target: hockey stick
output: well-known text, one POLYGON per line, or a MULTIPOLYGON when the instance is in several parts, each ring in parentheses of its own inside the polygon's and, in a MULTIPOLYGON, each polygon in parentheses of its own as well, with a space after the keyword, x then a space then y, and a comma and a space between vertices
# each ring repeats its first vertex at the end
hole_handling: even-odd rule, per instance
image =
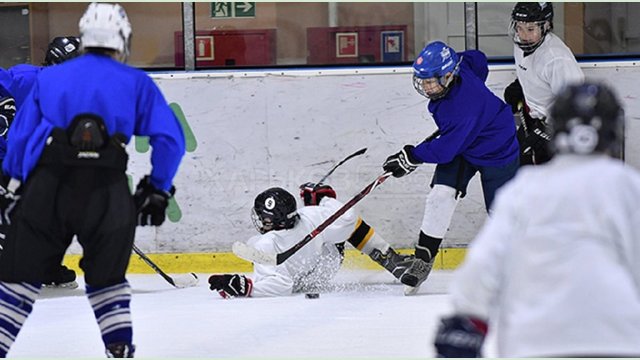
POLYGON ((367 148, 363 148, 359 150, 348 156, 339 162, 330 169, 327 174, 326 174, 316 183, 316 187, 329 177, 338 167, 347 161, 352 158, 363 154, 366 152, 367 148))
POLYGON ((384 182, 391 175, 390 171, 377 177, 373 182, 368 185, 333 214, 307 235, 300 241, 287 250, 277 254, 263 252, 244 243, 240 242, 235 242, 232 246, 233 253, 239 257, 249 261, 261 264, 276 266, 283 263, 285 261, 313 239, 342 215, 351 208, 374 189, 384 182))
POLYGON ((194 286, 198 283, 198 277, 193 273, 185 274, 173 277, 172 277, 167 274, 161 269, 145 254, 133 243, 133 251, 148 265, 158 274, 174 287, 178 288, 182 288, 194 286))

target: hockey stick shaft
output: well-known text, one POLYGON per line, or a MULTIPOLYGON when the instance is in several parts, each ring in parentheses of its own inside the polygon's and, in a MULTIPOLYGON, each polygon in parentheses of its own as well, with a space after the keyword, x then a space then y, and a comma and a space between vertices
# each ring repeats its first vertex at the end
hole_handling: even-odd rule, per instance
POLYGON ((134 244, 133 245, 133 251, 148 265, 158 274, 174 287, 176 286, 176 284, 173 278, 167 274, 158 266, 143 252, 134 244))
POLYGON ((366 152, 367 148, 363 148, 359 150, 348 156, 339 162, 330 169, 327 174, 326 174, 315 184, 321 184, 325 180, 340 166, 344 163, 352 158, 363 154, 366 152))
POLYGON ((233 252, 238 256, 242 258, 253 262, 275 266, 281 264, 307 244, 334 222, 341 216, 367 195, 374 189, 384 182, 392 173, 384 173, 376 178, 373 182, 368 185, 323 222, 300 241, 282 253, 275 254, 268 254, 251 247, 241 242, 237 242, 233 244, 233 252))
POLYGON ((184 288, 194 286, 198 283, 198 276, 194 273, 183 274, 173 277, 168 275, 134 244, 133 244, 132 248, 135 253, 148 265, 158 274, 165 280, 170 284, 176 288, 184 288))

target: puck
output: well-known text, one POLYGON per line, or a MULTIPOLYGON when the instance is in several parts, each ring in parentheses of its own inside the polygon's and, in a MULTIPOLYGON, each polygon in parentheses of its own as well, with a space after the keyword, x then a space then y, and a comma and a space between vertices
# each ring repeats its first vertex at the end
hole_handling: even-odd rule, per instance
POLYGON ((315 299, 319 298, 319 293, 306 293, 305 296, 306 299, 315 299))

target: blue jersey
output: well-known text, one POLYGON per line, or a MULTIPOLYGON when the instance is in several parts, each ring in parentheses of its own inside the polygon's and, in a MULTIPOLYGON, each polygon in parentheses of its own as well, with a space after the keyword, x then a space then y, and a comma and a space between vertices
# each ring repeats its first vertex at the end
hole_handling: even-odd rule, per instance
POLYGON ((56 127, 67 128, 75 116, 82 113, 93 113, 99 115, 104 120, 109 136, 119 132, 126 137, 127 143, 133 135, 148 136, 152 147, 151 162, 151 183, 158 189, 169 190, 181 159, 185 151, 185 140, 181 125, 158 88, 150 77, 142 71, 118 62, 107 56, 89 53, 55 66, 43 68, 39 73, 31 91, 19 111, 9 131, 9 146, 3 165, 4 174, 25 181, 41 156, 46 140, 52 129, 56 127))
POLYGON ((475 50, 458 53, 462 58, 459 75, 446 96, 441 99, 429 101, 428 108, 440 131, 440 136, 432 141, 422 143, 415 147, 413 155, 421 161, 429 163, 448 163, 459 155, 472 164, 480 166, 503 166, 513 161, 518 157, 519 147, 516 136, 516 128, 511 108, 491 92, 484 83, 488 75, 488 69, 486 57, 482 52, 475 50))

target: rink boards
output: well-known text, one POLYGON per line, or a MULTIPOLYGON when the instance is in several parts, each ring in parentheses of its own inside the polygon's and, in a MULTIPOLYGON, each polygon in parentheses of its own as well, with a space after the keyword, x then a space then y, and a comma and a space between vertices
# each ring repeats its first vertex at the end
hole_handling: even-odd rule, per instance
MULTIPOLYGON (((256 194, 269 187, 281 186, 295 194, 299 184, 320 179, 335 163, 356 150, 367 146, 366 154, 351 160, 339 168, 327 181, 337 190, 339 199, 346 201, 381 173, 381 165, 388 156, 407 144, 416 144, 433 132, 436 128, 426 109, 426 101, 412 88, 410 67, 381 68, 316 69, 173 73, 151 74, 182 121, 187 139, 187 152, 175 180, 177 192, 169 211, 169 220, 161 228, 138 228, 136 243, 145 252, 167 259, 167 265, 181 272, 183 266, 199 267, 188 271, 216 271, 230 267, 242 268, 248 266, 229 253, 232 242, 247 239, 256 234, 248 214, 256 194)), ((425 164, 409 176, 399 179, 390 179, 359 203, 356 208, 365 221, 397 249, 413 248, 421 222, 425 197, 435 165, 425 164)), ((581 63, 587 78, 605 81, 617 90, 625 106, 627 116, 626 137, 626 159, 630 165, 640 168, 639 122, 640 108, 636 86, 640 79, 640 72, 635 61, 617 62, 581 63)), ((470 183, 467 196, 460 202, 442 247, 450 250, 443 258, 441 267, 456 266, 466 246, 480 228, 486 217, 478 178, 470 183)), ((129 144, 130 164, 128 172, 134 185, 149 170, 149 148, 144 139, 135 139, 129 144)), ((504 89, 515 77, 513 65, 492 65, 487 84, 500 98, 504 89)), ((81 250, 75 242, 69 253, 76 254, 81 250)), ((135 259, 129 271, 137 272, 135 259)), ((362 262, 364 267, 374 264, 367 260, 362 262)))

